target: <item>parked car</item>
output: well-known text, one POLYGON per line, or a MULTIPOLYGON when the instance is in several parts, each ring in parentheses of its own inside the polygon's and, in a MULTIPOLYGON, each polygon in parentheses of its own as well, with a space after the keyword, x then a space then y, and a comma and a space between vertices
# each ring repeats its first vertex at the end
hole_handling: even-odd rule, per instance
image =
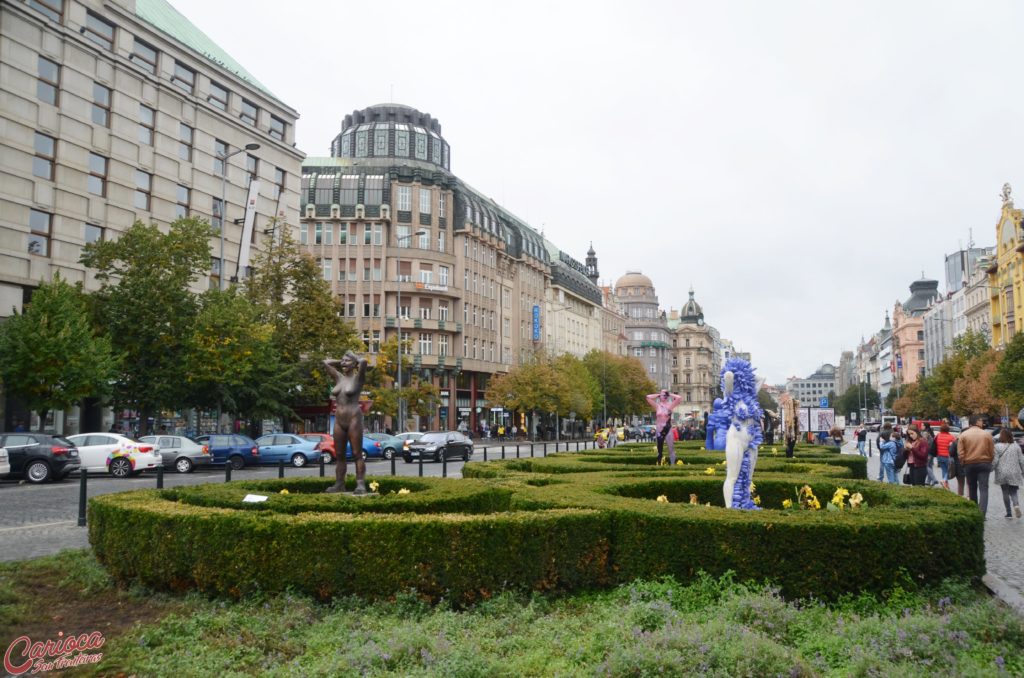
POLYGON ((5 476, 11 471, 11 467, 9 461, 8 451, 4 448, 0 447, 0 477, 5 476))
POLYGON ((299 435, 306 440, 320 443, 320 450, 324 458, 325 463, 332 463, 336 458, 336 446, 332 435, 325 433, 307 433, 299 435))
MULTIPOLYGON (((384 459, 389 460, 401 454, 407 445, 407 439, 404 439, 383 433, 368 433, 364 436, 380 443, 380 453, 384 459)), ((366 451, 366 446, 364 441, 364 454, 366 451)))
POLYGON ((321 454, 319 441, 310 441, 296 434, 284 433, 276 433, 263 436, 257 439, 256 443, 259 449, 259 459, 262 464, 276 464, 280 461, 284 461, 297 468, 303 467, 310 463, 319 463, 321 454))
POLYGON ((78 452, 73 442, 62 437, 45 434, 19 432, 15 433, 0 434, 0 446, 7 450, 11 477, 23 477, 33 483, 41 483, 51 480, 60 480, 81 467, 78 452))
POLYGON ((409 443, 408 447, 403 451, 403 458, 406 463, 412 463, 413 459, 424 458, 439 462, 444 458, 456 458, 468 462, 473 452, 473 443, 468 437, 456 431, 426 432, 419 440, 409 443))
POLYGON ((248 465, 259 465, 260 453, 258 446, 254 440, 246 436, 238 434, 210 434, 196 437, 195 442, 206 445, 213 459, 213 464, 230 464, 234 470, 239 470, 248 465))
POLYGON ((405 432, 394 435, 395 437, 400 439, 406 441, 412 442, 420 439, 424 434, 423 432, 405 432))
POLYGON ((113 477, 124 478, 152 469, 162 464, 162 459, 158 445, 150 443, 141 443, 121 434, 113 433, 84 433, 68 436, 68 440, 75 444, 78 450, 82 468, 92 472, 109 472, 113 477))
POLYGON ((140 438, 140 442, 158 445, 162 459, 163 467, 172 468, 179 473, 189 473, 197 466, 209 466, 212 462, 212 457, 207 446, 199 444, 184 436, 162 435, 158 436, 145 436, 140 438))

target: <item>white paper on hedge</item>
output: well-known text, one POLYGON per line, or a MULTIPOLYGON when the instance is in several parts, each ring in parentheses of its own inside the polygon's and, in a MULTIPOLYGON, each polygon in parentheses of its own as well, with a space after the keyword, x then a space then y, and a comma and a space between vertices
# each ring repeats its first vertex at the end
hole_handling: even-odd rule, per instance
POLYGON ((257 503, 266 501, 268 498, 267 496, 248 494, 242 499, 243 503, 257 503))

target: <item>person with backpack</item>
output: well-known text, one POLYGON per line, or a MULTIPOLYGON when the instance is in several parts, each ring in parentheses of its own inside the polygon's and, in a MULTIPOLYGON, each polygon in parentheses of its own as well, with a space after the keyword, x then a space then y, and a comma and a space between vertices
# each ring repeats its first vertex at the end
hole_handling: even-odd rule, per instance
POLYGON ((1004 504, 1006 511, 1005 517, 1010 518, 1013 514, 1018 518, 1022 517, 1018 496, 1018 488, 1024 484, 1024 455, 1019 444, 1015 442, 1010 428, 1005 427, 1000 431, 999 440, 995 445, 994 469, 995 483, 1000 485, 1004 504), (1011 516, 1011 507, 1013 512, 1011 516))
MULTIPOLYGON (((884 441, 888 441, 893 440, 895 443, 895 438, 893 438, 893 430, 891 426, 887 424, 881 428, 879 435, 875 442, 876 447, 880 454, 880 459, 881 461, 881 457, 883 438, 884 433, 884 441)), ((880 461, 877 480, 883 482, 885 471, 884 466, 880 461)))
POLYGON ((958 451, 958 441, 954 438, 949 447, 949 477, 957 479, 957 492, 959 496, 963 497, 966 486, 966 480, 964 467, 960 461, 958 451))
POLYGON ((891 430, 887 429, 883 429, 877 442, 880 454, 880 473, 884 473, 887 482, 893 484, 897 484, 896 464, 898 459, 902 468, 904 458, 901 451, 897 450, 897 444, 891 440, 891 430))
POLYGON ((907 463, 909 467, 910 484, 924 486, 926 482, 929 446, 920 430, 914 424, 907 428, 907 438, 905 446, 908 452, 907 463))

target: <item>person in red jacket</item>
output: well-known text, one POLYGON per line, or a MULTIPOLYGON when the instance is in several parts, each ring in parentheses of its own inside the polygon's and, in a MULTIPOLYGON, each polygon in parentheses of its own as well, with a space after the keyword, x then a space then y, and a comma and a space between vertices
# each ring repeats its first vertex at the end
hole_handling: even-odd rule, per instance
POLYGON ((950 433, 948 424, 944 422, 934 440, 936 456, 937 461, 942 474, 942 478, 941 482, 944 488, 949 489, 949 472, 950 458, 949 447, 956 438, 950 433))
POLYGON ((924 486, 927 475, 928 454, 929 446, 922 436, 921 432, 916 426, 912 425, 907 430, 905 446, 908 451, 908 463, 911 485, 917 485, 924 486))

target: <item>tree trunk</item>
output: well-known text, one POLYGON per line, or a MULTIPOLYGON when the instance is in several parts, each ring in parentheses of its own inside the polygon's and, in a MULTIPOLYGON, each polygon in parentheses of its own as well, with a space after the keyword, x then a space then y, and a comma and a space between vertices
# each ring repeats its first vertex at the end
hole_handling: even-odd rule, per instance
MULTIPOLYGON (((44 433, 45 429, 45 423, 50 409, 45 409, 38 411, 39 419, 39 424, 38 433, 44 433)), ((29 427, 25 427, 28 429, 29 427)))

